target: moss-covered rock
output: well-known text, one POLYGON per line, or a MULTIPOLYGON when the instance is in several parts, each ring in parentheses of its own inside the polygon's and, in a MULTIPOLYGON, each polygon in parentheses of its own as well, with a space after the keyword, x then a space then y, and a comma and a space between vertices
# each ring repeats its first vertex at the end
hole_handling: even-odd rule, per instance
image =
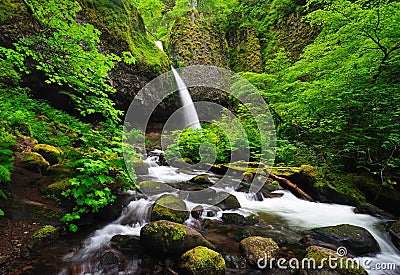
POLYGON ((370 232, 365 229, 357 226, 346 224, 341 225, 324 227, 312 229, 309 233, 310 239, 305 243, 308 245, 315 245, 335 247, 337 248, 343 246, 347 248, 349 255, 356 256, 366 255, 367 254, 380 252, 380 248, 377 242, 370 232))
POLYGON ((367 202, 371 203, 384 210, 397 216, 400 216, 400 207, 398 207, 400 204, 400 191, 395 188, 386 186, 382 186, 381 181, 377 180, 366 174, 347 174, 346 177, 346 181, 352 184, 362 192, 365 196, 367 202))
POLYGON ((141 230, 140 234, 143 247, 151 251, 156 253, 177 254, 181 254, 197 246, 204 246, 212 248, 212 245, 197 231, 187 226, 180 224, 164 220, 159 220, 161 221, 152 222, 144 226, 141 230))
POLYGON ((125 253, 127 253, 132 254, 141 252, 142 248, 142 245, 138 236, 130 235, 115 235, 111 238, 110 243, 110 245, 114 248, 115 248, 125 253))
POLYGON ((153 206, 151 214, 151 221, 162 220, 167 220, 179 223, 183 223, 187 219, 189 218, 189 213, 185 202, 180 198, 173 195, 164 195, 157 199, 153 206))
POLYGON ((188 12, 186 16, 183 16, 176 20, 174 25, 171 30, 169 46, 169 51, 172 57, 174 63, 181 64, 186 66, 193 65, 213 65, 221 67, 227 67, 227 53, 226 55, 227 44, 224 33, 222 31, 217 25, 212 23, 205 15, 194 10, 188 12))
POLYGON ((36 152, 27 152, 22 155, 24 162, 23 160, 22 166, 28 169, 36 172, 41 171, 39 172, 43 173, 47 170, 50 165, 49 163, 43 156, 36 152))
POLYGON ((246 71, 247 72, 252 72, 261 73, 262 71, 261 49, 260 42, 257 36, 255 28, 249 23, 247 24, 241 24, 240 26, 234 25, 230 25, 226 35, 228 42, 229 48, 228 52, 230 67, 233 71, 238 72, 246 71))
POLYGON ((226 198, 224 200, 217 204, 217 206, 221 208, 223 210, 228 210, 237 209, 241 207, 240 203, 239 202, 235 196, 231 194, 227 194, 226 198))
POLYGON ((197 176, 196 176, 191 179, 190 180, 191 183, 202 185, 212 185, 212 183, 207 175, 199 175, 197 176))
POLYGON ((212 275, 221 275, 225 274, 226 268, 225 262, 223 258, 219 253, 212 250, 206 247, 198 246, 184 253, 181 257, 181 264, 180 266, 184 274, 197 275, 205 274, 212 275))
POLYGON ((52 183, 46 187, 43 188, 44 193, 46 194, 50 194, 55 196, 60 197, 62 196, 61 192, 68 190, 71 186, 70 178, 61 178, 52 183))
POLYGON ((141 192, 146 195, 151 195, 158 194, 166 192, 170 192, 174 190, 174 188, 164 183, 148 180, 144 180, 146 181, 141 181, 138 185, 141 192))
POLYGON ((196 219, 199 219, 201 216, 204 210, 204 207, 202 205, 198 205, 194 207, 191 211, 191 216, 196 219))
POLYGON ((63 154, 63 151, 60 149, 54 146, 46 144, 36 144, 32 150, 34 152, 36 152, 42 155, 46 161, 48 161, 50 164, 51 165, 57 164, 60 160, 63 154))
POLYGON ((28 237, 27 244, 29 249, 32 250, 36 249, 40 247, 53 241, 59 237, 59 231, 56 227, 49 225, 47 225, 37 230, 31 235, 28 237))
POLYGON ((143 161, 143 160, 137 157, 136 157, 131 160, 132 162, 132 166, 134 169, 136 174, 139 175, 144 175, 148 174, 148 167, 143 161))
MULTIPOLYGON (((274 240, 270 238, 266 238, 259 236, 254 236, 243 239, 240 243, 240 248, 243 252, 246 259, 249 264, 253 266, 257 266, 257 261, 260 259, 267 259, 276 258, 279 252, 279 248, 274 240)), ((265 264, 269 265, 269 262, 265 264)))
POLYGON ((392 241, 395 246, 400 250, 400 220, 392 224, 389 230, 389 234, 392 241))
POLYGON ((301 274, 329 274, 352 275, 364 275, 368 274, 363 268, 357 265, 357 263, 350 258, 346 257, 340 257, 336 251, 327 248, 316 246, 311 246, 307 248, 307 253, 304 258, 305 265, 303 270, 301 274), (337 265, 336 269, 331 267, 336 264, 337 265), (335 262, 333 259, 337 259, 335 262), (332 259, 330 262, 329 259, 332 259), (308 267, 308 263, 310 263, 308 267))

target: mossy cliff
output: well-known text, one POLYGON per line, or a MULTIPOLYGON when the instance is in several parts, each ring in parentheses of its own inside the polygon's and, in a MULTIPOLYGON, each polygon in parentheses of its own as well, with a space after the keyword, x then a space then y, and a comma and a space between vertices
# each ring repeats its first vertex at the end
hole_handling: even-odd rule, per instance
MULTIPOLYGON (((161 73, 169 70, 169 63, 167 55, 157 48, 154 43, 147 38, 142 18, 131 1, 124 0, 106 1, 79 0, 82 10, 77 16, 76 21, 82 24, 89 23, 101 31, 99 50, 103 55, 113 53, 123 57, 125 52, 130 52, 136 61, 134 64, 127 64, 122 61, 116 63, 114 68, 109 73, 109 82, 117 91, 112 97, 118 109, 127 110, 130 102, 141 88, 152 79, 161 73)), ((9 48, 22 37, 27 37, 40 32, 42 27, 32 14, 23 0, 8 0, 0 2, 0 45, 9 48)), ((69 98, 57 92, 68 90, 66 87, 44 84, 44 75, 31 67, 31 74, 24 78, 24 85, 28 86, 36 96, 52 101, 56 107, 69 109, 64 106, 57 106, 59 102, 66 102, 69 98)))
POLYGON ((261 73, 262 71, 261 49, 260 42, 257 36, 256 30, 250 23, 238 26, 231 25, 229 28, 226 35, 229 47, 228 51, 229 55, 230 68, 236 72, 245 71, 250 72, 261 73))
POLYGON ((169 49, 170 55, 174 63, 180 66, 197 65, 213 65, 221 67, 228 67, 227 56, 227 43, 223 31, 215 25, 202 13, 193 10, 188 12, 186 16, 183 16, 176 21, 171 31, 169 43, 169 49))

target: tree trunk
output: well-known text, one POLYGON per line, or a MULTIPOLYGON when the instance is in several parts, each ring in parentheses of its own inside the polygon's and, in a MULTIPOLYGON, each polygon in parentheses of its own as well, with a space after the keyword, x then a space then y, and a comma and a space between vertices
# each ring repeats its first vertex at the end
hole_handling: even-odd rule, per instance
POLYGON ((271 173, 268 169, 264 168, 265 173, 271 178, 271 179, 276 180, 285 185, 302 197, 311 202, 315 202, 315 200, 309 195, 301 189, 298 186, 287 179, 279 176, 277 176, 271 173))

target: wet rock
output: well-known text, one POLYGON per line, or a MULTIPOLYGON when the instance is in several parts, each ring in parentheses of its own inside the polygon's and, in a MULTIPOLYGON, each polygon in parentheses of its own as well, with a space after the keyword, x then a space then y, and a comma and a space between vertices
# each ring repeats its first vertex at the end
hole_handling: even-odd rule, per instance
POLYGON ((47 225, 37 230, 31 235, 28 237, 27 242, 27 247, 30 251, 35 250, 40 247, 44 245, 48 244, 55 240, 59 237, 59 230, 53 226, 49 225, 47 225))
POLYGON ((236 269, 245 269, 246 267, 246 260, 243 256, 231 254, 226 254, 228 255, 224 255, 224 259, 227 267, 229 268, 236 269))
POLYGON ((62 193, 71 187, 70 178, 61 178, 46 186, 43 186, 41 189, 42 193, 49 195, 57 196, 58 197, 62 197, 62 193))
POLYGON ((20 156, 24 160, 21 164, 21 166, 30 170, 36 172, 44 173, 48 168, 50 165, 49 163, 43 156, 36 152, 28 152, 30 153, 25 153, 20 156))
POLYGON ((195 191, 197 192, 187 192, 183 191, 182 193, 182 197, 185 197, 192 202, 197 203, 201 203, 214 204, 214 202, 216 199, 217 194, 216 190, 209 188, 205 188, 207 189, 197 190, 195 191))
POLYGON ((35 221, 45 223, 52 225, 60 225, 63 223, 59 220, 64 216, 65 212, 59 209, 54 208, 38 202, 14 197, 10 203, 7 209, 10 216, 13 220, 35 221))
POLYGON ((189 213, 187 209, 186 204, 182 199, 173 195, 164 195, 157 199, 153 206, 151 213, 151 221, 163 220, 167 220, 179 223, 183 223, 185 220, 189 218, 189 213))
POLYGON ((181 262, 180 266, 184 274, 197 275, 203 274, 214 275, 221 275, 225 274, 226 268, 225 261, 221 254, 203 246, 198 246, 184 253, 181 257, 181 262))
POLYGON ((371 234, 365 229, 361 227, 345 224, 340 225, 324 227, 313 229, 309 232, 309 236, 300 240, 307 245, 314 245, 326 247, 333 249, 335 249, 341 246, 345 247, 350 255, 355 256, 359 256, 374 253, 378 253, 380 250, 379 246, 377 242, 371 234))
POLYGON ((193 218, 198 219, 200 218, 204 210, 204 207, 200 205, 198 205, 191 210, 191 214, 193 218))
POLYGON ((223 219, 224 223, 238 225, 242 226, 246 225, 246 218, 243 216, 239 214, 235 213, 223 213, 222 216, 222 221, 223 219))
POLYGON ((191 179, 190 180, 191 183, 202 185, 212 185, 212 183, 207 175, 198 175, 191 179))
POLYGON ((109 204, 103 208, 99 210, 99 211, 96 215, 96 220, 109 221, 114 220, 120 217, 121 213, 126 206, 133 200, 135 200, 135 195, 130 194, 126 193, 122 193, 122 194, 117 195, 116 199, 114 202, 109 204))
POLYGON ((389 234, 393 244, 400 250, 400 220, 392 224, 389 230, 389 234))
POLYGON ((180 224, 164 220, 159 220, 161 221, 152 222, 144 226, 141 230, 140 234, 143 247, 151 251, 156 253, 177 254, 181 254, 197 246, 205 246, 210 248, 214 248, 199 232, 187 226, 180 224))
POLYGON ((110 241, 110 245, 115 248, 125 253, 127 253, 131 254, 138 253, 142 251, 142 245, 138 236, 130 235, 114 235, 110 241))
POLYGON ((303 259, 307 259, 304 261, 305 265, 301 273, 305 275, 318 274, 329 274, 352 275, 366 275, 367 273, 362 267, 358 267, 354 261, 352 264, 352 260, 347 257, 342 257, 338 255, 337 251, 322 247, 316 246, 311 246, 307 248, 307 253, 303 259), (334 269, 331 267, 337 265, 334 269), (328 260, 331 259, 331 261, 328 260))
POLYGON ((240 243, 240 248, 243 252, 247 262, 253 266, 257 266, 257 262, 262 259, 267 261, 267 267, 269 263, 268 259, 275 258, 277 257, 279 252, 279 247, 272 238, 266 238, 258 236, 254 236, 243 239, 240 243))
POLYGON ((137 157, 134 157, 131 161, 133 169, 134 168, 136 175, 144 175, 148 174, 148 167, 143 161, 143 160, 137 157))
POLYGON ((63 154, 64 154, 62 150, 54 146, 46 144, 36 144, 31 151, 36 152, 43 156, 44 159, 49 162, 50 165, 53 165, 59 163, 63 154))
POLYGON ((368 203, 363 203, 359 205, 354 209, 354 211, 355 213, 360 214, 366 214, 377 217, 383 219, 387 219, 391 220, 395 219, 395 217, 387 212, 379 208, 378 207, 368 203))
POLYGON ((106 251, 101 257, 98 265, 98 269, 101 273, 106 272, 108 273, 106 274, 112 274, 112 272, 116 272, 114 274, 118 272, 120 265, 120 258, 112 252, 110 251, 106 251))
POLYGON ((146 181, 142 181, 137 185, 139 185, 139 189, 143 194, 147 195, 151 195, 158 194, 166 192, 170 192, 174 191, 174 188, 164 183, 148 180, 144 180, 146 181))
POLYGON ((228 194, 226 198, 221 202, 216 205, 217 206, 221 208, 223 210, 228 210, 237 209, 241 207, 240 203, 239 202, 236 197, 231 194, 228 194))

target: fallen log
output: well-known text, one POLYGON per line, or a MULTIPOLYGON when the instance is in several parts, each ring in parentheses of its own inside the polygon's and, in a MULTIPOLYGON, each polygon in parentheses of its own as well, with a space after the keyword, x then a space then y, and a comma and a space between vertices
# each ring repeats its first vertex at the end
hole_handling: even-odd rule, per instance
POLYGON ((315 202, 315 200, 309 195, 296 185, 289 180, 285 178, 272 174, 267 168, 263 168, 264 171, 271 179, 276 180, 285 185, 302 197, 311 202, 315 202))

